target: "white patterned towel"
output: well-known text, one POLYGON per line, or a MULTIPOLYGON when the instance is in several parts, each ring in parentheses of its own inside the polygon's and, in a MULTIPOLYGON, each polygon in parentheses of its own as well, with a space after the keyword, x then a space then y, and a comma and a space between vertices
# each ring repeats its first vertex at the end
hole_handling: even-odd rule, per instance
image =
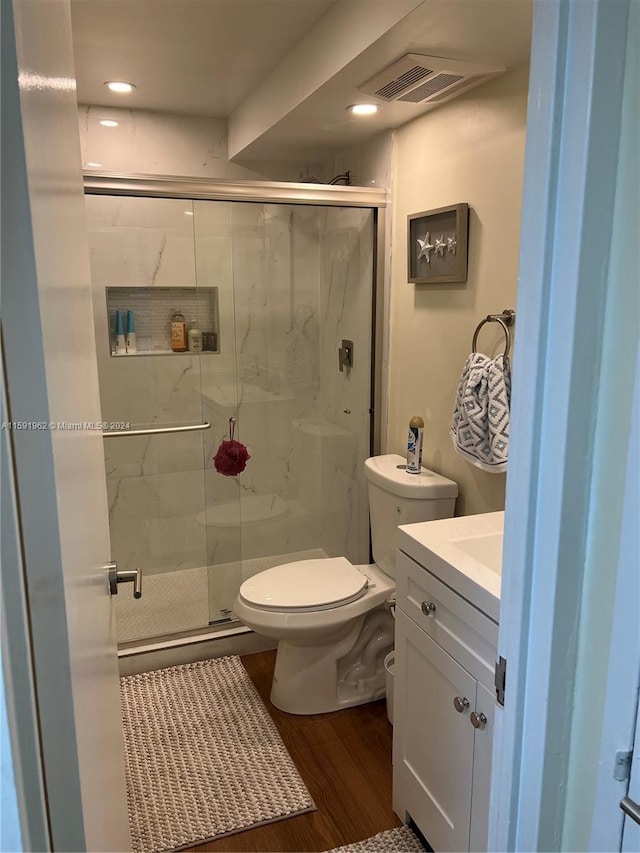
POLYGON ((507 469, 509 434, 511 381, 509 363, 501 354, 493 360, 480 353, 471 353, 466 360, 457 390, 455 405, 450 433, 456 451, 470 463, 486 471, 503 472, 507 469))

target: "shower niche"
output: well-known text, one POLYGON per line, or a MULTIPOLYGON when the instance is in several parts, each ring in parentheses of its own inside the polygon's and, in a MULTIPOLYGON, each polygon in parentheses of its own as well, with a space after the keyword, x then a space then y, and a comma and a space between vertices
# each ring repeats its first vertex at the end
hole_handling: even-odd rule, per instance
POLYGON ((164 355, 176 356, 195 355, 191 352, 175 353, 170 348, 170 318, 174 312, 179 311, 184 315, 188 328, 195 327, 203 333, 203 354, 220 352, 220 343, 218 287, 143 287, 107 286, 105 290, 109 348, 110 354, 115 357, 116 321, 116 312, 120 311, 125 323, 128 311, 133 312, 135 327, 137 352, 118 354, 117 358, 126 357, 164 355))

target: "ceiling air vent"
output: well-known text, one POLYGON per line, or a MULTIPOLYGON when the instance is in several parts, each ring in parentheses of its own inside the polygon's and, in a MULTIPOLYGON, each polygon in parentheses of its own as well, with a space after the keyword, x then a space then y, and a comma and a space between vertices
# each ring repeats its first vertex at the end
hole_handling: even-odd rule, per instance
POLYGON ((360 91, 377 97, 387 102, 397 101, 413 104, 421 104, 443 101, 504 72, 506 68, 418 54, 407 54, 377 74, 359 87, 360 91))

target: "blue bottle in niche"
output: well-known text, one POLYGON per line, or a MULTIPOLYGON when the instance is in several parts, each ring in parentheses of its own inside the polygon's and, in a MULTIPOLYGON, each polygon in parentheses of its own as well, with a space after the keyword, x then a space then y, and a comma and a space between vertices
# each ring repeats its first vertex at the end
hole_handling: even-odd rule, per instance
POLYGON ((134 315, 132 310, 127 310, 126 341, 126 350, 128 354, 137 352, 136 337, 134 321, 134 315))
POLYGON ((122 314, 119 310, 116 310, 115 319, 116 334, 115 355, 121 355, 126 354, 126 341, 124 333, 122 314))

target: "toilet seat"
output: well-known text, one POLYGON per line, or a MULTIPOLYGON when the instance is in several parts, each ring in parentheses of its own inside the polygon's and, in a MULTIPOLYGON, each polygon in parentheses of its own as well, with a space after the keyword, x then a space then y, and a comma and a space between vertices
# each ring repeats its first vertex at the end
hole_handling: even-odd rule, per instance
POLYGON ((309 612, 334 608, 353 602, 363 596, 367 589, 368 579, 343 557, 299 561, 274 567, 261 572, 244 582, 240 588, 239 597, 249 606, 264 610, 292 612, 309 612))

